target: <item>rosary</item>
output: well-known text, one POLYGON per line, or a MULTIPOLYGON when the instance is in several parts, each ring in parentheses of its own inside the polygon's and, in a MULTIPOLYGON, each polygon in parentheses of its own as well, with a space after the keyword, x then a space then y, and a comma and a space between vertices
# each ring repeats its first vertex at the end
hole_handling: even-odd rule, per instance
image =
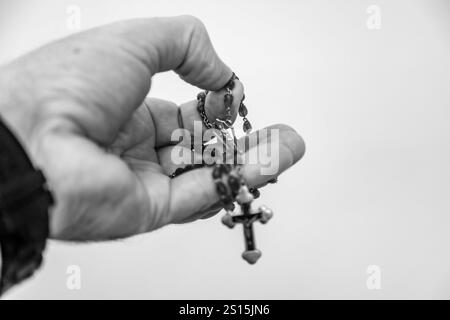
MULTIPOLYGON (((221 134, 216 134, 216 139, 222 143, 223 151, 223 163, 215 163, 212 173, 212 177, 214 181, 216 190, 219 195, 221 203, 226 212, 222 219, 223 224, 231 228, 240 222, 243 226, 245 243, 245 250, 242 254, 242 258, 250 264, 255 264, 262 255, 261 251, 256 248, 253 229, 253 223, 259 221, 264 224, 268 222, 273 216, 273 212, 265 206, 261 206, 256 209, 252 207, 252 201, 260 196, 259 190, 255 188, 249 188, 241 172, 241 167, 237 162, 238 151, 237 140, 233 126, 232 113, 232 106, 234 97, 232 91, 235 86, 235 80, 239 80, 234 73, 231 78, 224 87, 225 93, 223 100, 224 114, 224 119, 217 118, 211 122, 207 115, 207 111, 206 98, 209 92, 207 91, 200 92, 197 96, 197 109, 205 127, 209 129, 217 129, 221 134), (233 164, 226 163, 226 152, 229 140, 233 140, 233 164), (237 202, 240 207, 240 214, 234 213, 235 207, 234 202, 237 202), (226 131, 231 129, 231 135, 226 131)), ((248 111, 244 103, 245 96, 244 94, 239 105, 238 113, 243 119, 243 130, 247 136, 251 131, 252 127, 247 117, 248 111)), ((185 172, 201 167, 205 166, 204 160, 202 164, 190 165, 183 168, 179 168, 169 177, 173 178, 185 172)), ((276 183, 275 179, 270 181, 270 183, 276 183)))

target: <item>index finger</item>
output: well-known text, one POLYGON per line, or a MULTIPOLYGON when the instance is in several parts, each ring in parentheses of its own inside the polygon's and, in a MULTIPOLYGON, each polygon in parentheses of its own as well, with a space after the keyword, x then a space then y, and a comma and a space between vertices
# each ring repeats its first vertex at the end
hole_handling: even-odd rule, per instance
POLYGON ((142 103, 149 92, 152 76, 160 71, 175 70, 186 82, 207 90, 217 90, 223 87, 232 76, 232 71, 216 54, 204 25, 200 20, 191 16, 179 16, 167 18, 144 18, 118 22, 88 30, 54 42, 35 51, 15 61, 10 67, 20 76, 22 70, 27 76, 27 81, 20 85, 22 90, 28 90, 34 94, 33 99, 37 101, 45 101, 46 108, 51 110, 52 116, 70 120, 71 125, 70 130, 87 136, 94 141, 107 145, 111 143, 118 132, 142 103))
POLYGON ((207 90, 217 90, 223 87, 232 76, 232 71, 218 56, 214 49, 205 26, 198 18, 186 15, 184 16, 142 19, 138 19, 111 25, 117 27, 120 32, 142 50, 136 50, 135 55, 147 65, 151 76, 157 73, 172 70, 179 74, 181 78, 191 84, 207 90))

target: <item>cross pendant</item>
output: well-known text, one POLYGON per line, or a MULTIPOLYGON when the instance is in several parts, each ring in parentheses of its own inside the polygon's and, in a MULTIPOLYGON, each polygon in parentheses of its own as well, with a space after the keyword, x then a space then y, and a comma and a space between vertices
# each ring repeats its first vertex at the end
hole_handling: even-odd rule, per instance
POLYGON ((246 249, 242 254, 242 258, 250 264, 255 264, 262 255, 261 251, 256 248, 255 240, 254 239, 253 224, 255 221, 259 221, 264 224, 268 222, 273 216, 273 212, 268 208, 264 206, 259 207, 257 211, 252 211, 251 204, 249 203, 242 203, 241 206, 242 215, 233 215, 228 211, 222 218, 223 223, 230 228, 232 228, 238 223, 242 223, 244 232, 245 244, 246 249))

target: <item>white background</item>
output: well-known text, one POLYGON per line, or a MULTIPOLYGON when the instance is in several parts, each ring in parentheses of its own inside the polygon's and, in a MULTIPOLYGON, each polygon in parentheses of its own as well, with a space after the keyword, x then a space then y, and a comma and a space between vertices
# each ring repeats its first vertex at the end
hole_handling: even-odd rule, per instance
MULTIPOLYGON (((50 241, 42 270, 31 280, 13 289, 5 298, 60 298, 64 299, 97 298, 239 299, 350 298, 450 298, 450 89, 450 1, 364 1, 243 1, 234 0, 218 1, 58 0, 34 1, 0 0, 0 64, 51 40, 71 33, 66 26, 68 5, 77 5, 82 9, 82 29, 125 18, 190 14, 198 16, 206 25, 218 53, 244 82, 251 121, 258 128, 277 122, 289 124, 298 130, 306 142, 307 150, 303 161, 280 177, 279 184, 265 188, 259 201, 273 208, 276 215, 268 225, 256 225, 257 244, 264 256, 255 266, 248 266, 240 257, 244 245, 241 227, 230 230, 220 224, 220 216, 186 225, 166 227, 153 233, 122 241, 90 244, 70 244, 50 241), (81 269, 81 290, 70 291, 66 286, 68 265, 79 265, 81 269), (381 269, 381 290, 369 290, 366 285, 368 265, 378 265, 381 269), (381 30, 369 30, 366 25, 370 4, 381 8, 381 30)), ((151 95, 181 103, 194 98, 198 90, 184 83, 171 72, 155 77, 151 95)))

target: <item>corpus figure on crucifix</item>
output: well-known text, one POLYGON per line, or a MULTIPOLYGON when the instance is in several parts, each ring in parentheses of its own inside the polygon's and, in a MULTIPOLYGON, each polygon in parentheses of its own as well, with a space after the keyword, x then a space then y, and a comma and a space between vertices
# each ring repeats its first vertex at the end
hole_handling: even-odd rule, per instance
POLYGON ((256 210, 252 210, 251 203, 253 200, 253 196, 246 186, 243 186, 240 191, 238 196, 235 198, 241 207, 241 215, 232 215, 230 210, 222 218, 223 223, 230 228, 234 227, 236 223, 242 223, 244 232, 246 250, 242 254, 243 259, 252 264, 256 263, 261 256, 261 251, 257 249, 254 238, 253 225, 254 221, 259 221, 264 224, 268 222, 272 218, 273 214, 272 210, 271 210, 265 206, 261 206, 256 210))

